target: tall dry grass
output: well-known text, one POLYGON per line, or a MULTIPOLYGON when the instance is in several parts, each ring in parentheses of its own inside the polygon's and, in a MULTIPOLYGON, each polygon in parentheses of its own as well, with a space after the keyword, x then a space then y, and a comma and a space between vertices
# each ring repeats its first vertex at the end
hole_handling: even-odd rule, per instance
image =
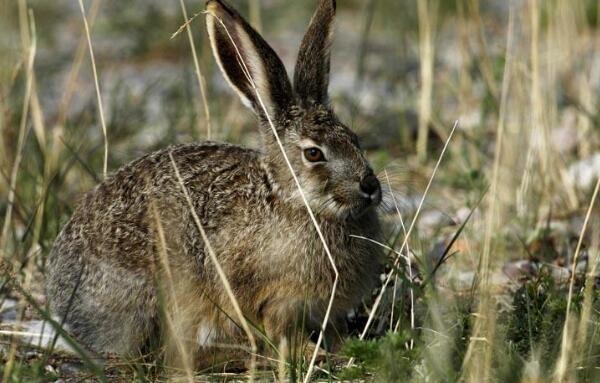
POLYGON ((437 21, 437 16, 439 4, 438 0, 418 0, 419 40, 420 70, 420 78, 421 82, 420 86, 419 103, 419 123, 417 143, 417 151, 419 158, 424 162, 427 158, 427 151, 429 131, 429 127, 432 117, 432 99, 434 75, 435 47, 435 36, 437 21))

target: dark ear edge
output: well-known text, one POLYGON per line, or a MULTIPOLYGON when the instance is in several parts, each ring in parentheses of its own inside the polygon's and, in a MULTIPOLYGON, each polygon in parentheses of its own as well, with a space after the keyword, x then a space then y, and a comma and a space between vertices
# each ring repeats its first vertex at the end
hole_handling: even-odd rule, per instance
POLYGON ((206 5, 207 13, 206 21, 213 54, 223 74, 231 86, 239 95, 243 102, 261 117, 265 117, 265 107, 267 113, 277 115, 283 113, 290 105, 293 99, 292 88, 284 66, 277 54, 237 11, 223 0, 209 0, 206 5))
POLYGON ((336 10, 336 0, 319 0, 319 3, 310 23, 309 27, 302 41, 298 56, 294 74, 294 88, 296 93, 303 102, 309 103, 328 104, 328 92, 330 68, 330 50, 333 38, 334 22, 336 10))

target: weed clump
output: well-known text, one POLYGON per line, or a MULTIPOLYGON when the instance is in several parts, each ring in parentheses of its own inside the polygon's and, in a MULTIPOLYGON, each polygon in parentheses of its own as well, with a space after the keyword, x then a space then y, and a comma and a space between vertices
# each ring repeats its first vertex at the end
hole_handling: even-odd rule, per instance
POLYGON ((420 350, 419 346, 415 345, 411 348, 411 340, 413 337, 410 331, 407 330, 396 333, 390 332, 378 339, 370 340, 362 340, 354 339, 350 340, 344 345, 343 354, 350 358, 354 358, 356 362, 354 366, 342 370, 340 378, 349 380, 373 376, 378 381, 383 382, 408 381, 411 377, 414 370, 414 366, 420 362, 420 350))

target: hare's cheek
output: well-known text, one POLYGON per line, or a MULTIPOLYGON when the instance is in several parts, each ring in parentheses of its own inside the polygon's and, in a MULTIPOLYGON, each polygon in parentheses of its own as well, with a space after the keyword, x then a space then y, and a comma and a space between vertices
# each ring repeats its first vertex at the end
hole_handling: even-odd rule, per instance
POLYGON ((309 171, 309 177, 312 188, 315 190, 326 192, 331 182, 331 175, 329 169, 324 165, 319 165, 312 167, 309 171))

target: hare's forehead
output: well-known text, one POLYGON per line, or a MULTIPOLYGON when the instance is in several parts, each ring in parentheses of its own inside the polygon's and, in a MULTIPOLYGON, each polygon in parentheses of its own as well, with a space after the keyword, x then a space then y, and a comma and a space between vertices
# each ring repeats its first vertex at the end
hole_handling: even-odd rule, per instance
POLYGON ((324 112, 319 110, 318 112, 308 113, 301 118, 296 120, 296 132, 300 139, 310 139, 321 145, 334 145, 332 144, 342 145, 349 144, 359 148, 359 141, 356 134, 337 119, 331 111, 324 112))
POLYGON ((332 152, 360 152, 360 147, 357 135, 349 129, 343 125, 336 123, 337 124, 332 124, 316 126, 314 125, 300 129, 296 133, 296 141, 304 143, 310 142, 315 145, 326 148, 332 152))

